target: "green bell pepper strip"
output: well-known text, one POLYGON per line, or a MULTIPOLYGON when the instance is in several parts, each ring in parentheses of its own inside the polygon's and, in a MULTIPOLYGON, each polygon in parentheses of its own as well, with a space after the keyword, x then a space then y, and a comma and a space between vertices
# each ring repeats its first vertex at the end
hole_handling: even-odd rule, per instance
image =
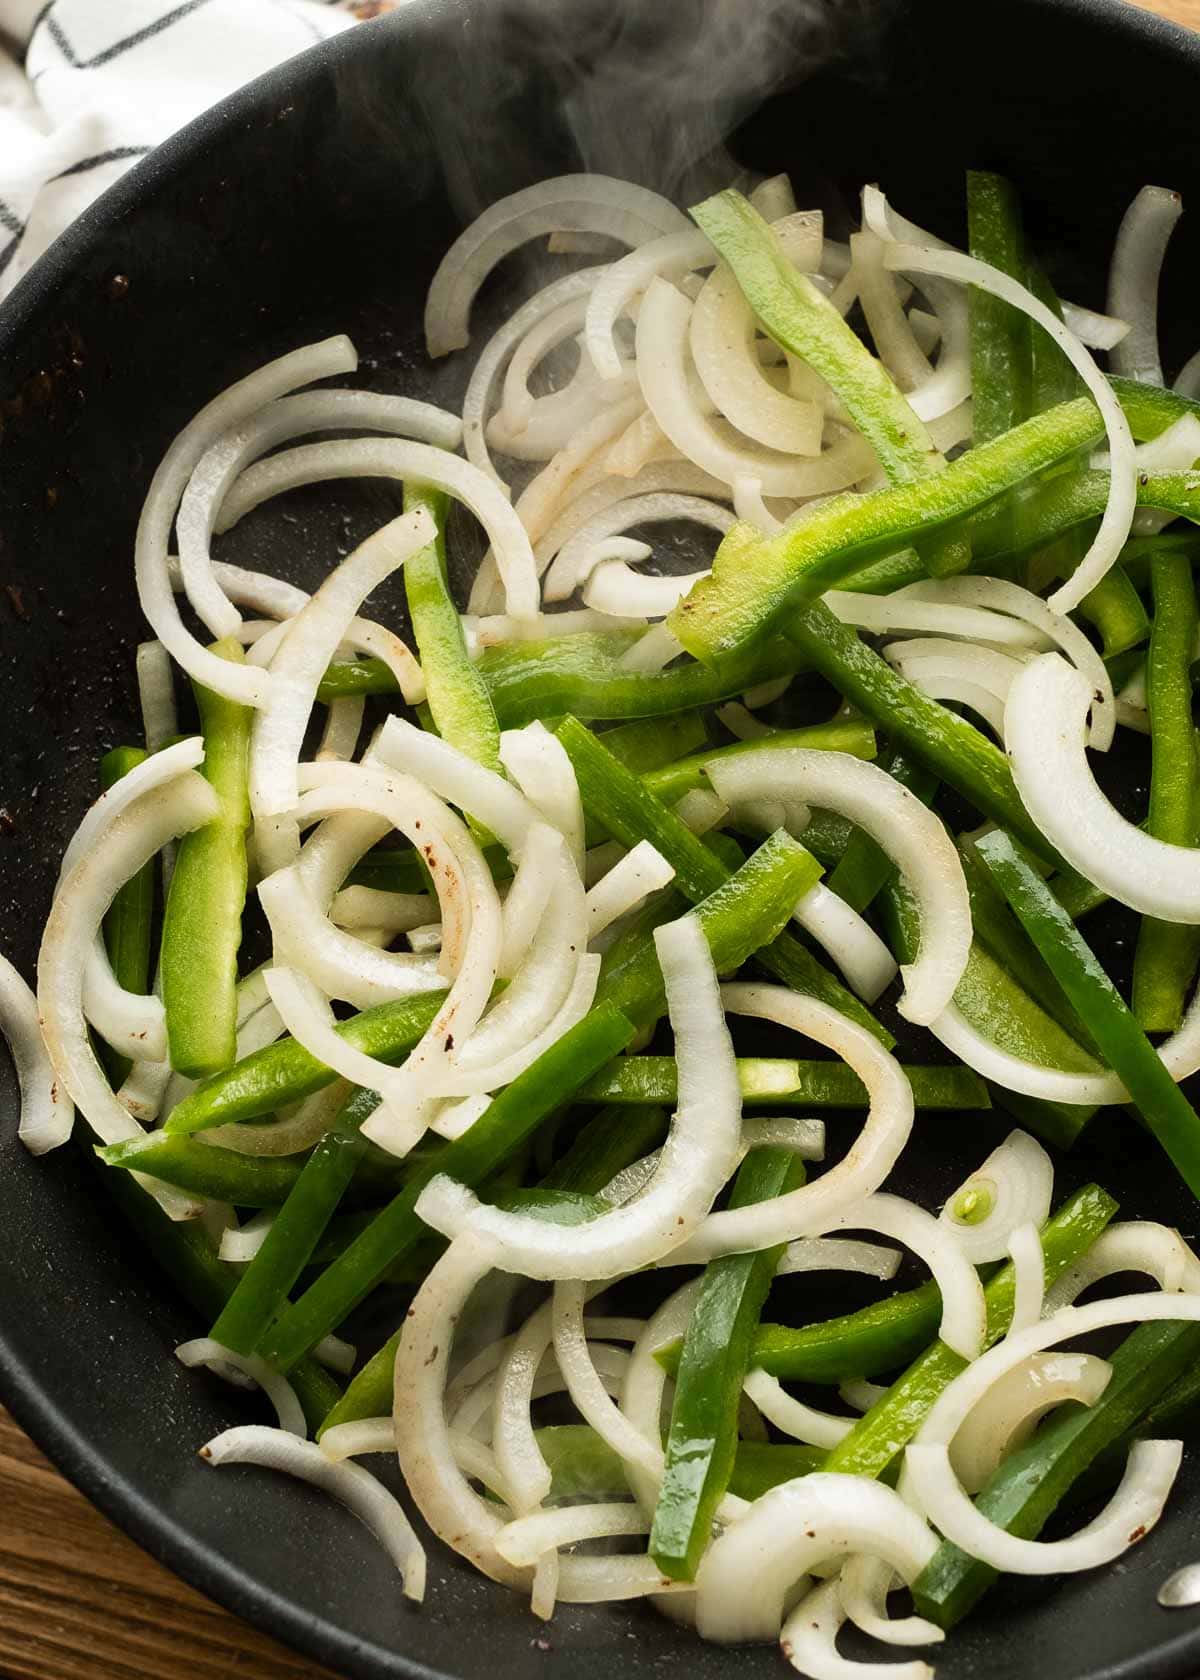
MULTIPOLYGON (((817 1108, 852 1109, 866 1106, 866 1089, 846 1063, 829 1060, 790 1061, 759 1058, 738 1058, 738 1073, 744 1103, 817 1108)), ((673 1104, 676 1099, 676 1066, 673 1056, 634 1055, 617 1060, 580 1089, 578 1101, 632 1104, 673 1104)), ((936 1110, 985 1109, 991 1106, 986 1085, 973 1071, 961 1065, 904 1065, 903 1070, 911 1084, 917 1108, 936 1110)))
POLYGON ((500 771, 499 742, 500 731, 485 681, 468 655, 461 619, 450 592, 446 571, 445 524, 449 498, 445 492, 412 482, 404 487, 404 511, 425 508, 436 523, 435 541, 409 559, 402 570, 415 643, 425 681, 428 705, 438 735, 491 770, 500 771))
MULTIPOLYGON (((1113 1373, 1101 1397, 1090 1407, 1069 1406, 1057 1411, 1025 1446, 1017 1449, 997 1469, 975 1501, 980 1511, 998 1526, 1023 1539, 1035 1539, 1056 1508, 1100 1454, 1127 1435, 1150 1406, 1200 1356, 1200 1325, 1157 1322, 1137 1326, 1109 1357, 1113 1373)), ((977 1603, 1000 1573, 945 1540, 912 1586, 916 1611, 947 1630, 957 1624, 977 1603)))
MULTIPOLYGON (((1193 721, 1191 668, 1196 648, 1198 620, 1196 592, 1188 556, 1159 551, 1150 563, 1155 618, 1145 667, 1152 763, 1149 805, 1145 828, 1152 836, 1179 846, 1194 846, 1199 838, 1197 821, 1200 810, 1200 778, 1193 721)), ((1136 946, 1131 997, 1133 1013, 1145 1031, 1169 1033, 1178 1029, 1200 956, 1200 929, 1143 917, 1136 946)))
MULTIPOLYGON (((575 718, 567 717, 556 731, 572 762, 585 810, 621 843, 629 847, 648 839, 675 869, 674 887, 692 902, 716 891, 732 873, 643 782, 629 773, 605 752, 602 741, 575 718)), ((850 1016, 890 1046, 894 1041, 874 1017, 791 933, 783 933, 758 959, 794 989, 814 995, 850 1016)), ((798 847, 811 866, 792 906, 820 876, 820 866, 804 848, 798 847)))
MULTIPOLYGON (((106 951, 117 983, 129 992, 144 994, 149 991, 151 939, 154 905, 155 865, 150 861, 119 889, 103 919, 102 928, 106 951)), ((105 793, 148 756, 143 748, 122 746, 105 753, 100 762, 100 784, 105 793)), ((100 1047, 113 1086, 120 1087, 132 1064, 106 1044, 100 1047)))
MULTIPOLYGON (((175 1070, 195 1080, 229 1067, 236 1059, 237 1015, 237 962, 248 877, 246 836, 250 820, 248 765, 253 710, 194 683, 205 747, 202 771, 219 796, 220 816, 180 840, 163 918, 160 971, 171 1063, 175 1070)), ((240 661, 245 658, 239 643, 231 640, 215 643, 213 649, 221 658, 240 661)))
MULTIPOLYGON (((191 1193, 243 1207, 280 1208, 291 1196, 304 1171, 308 1158, 304 1155, 277 1157, 247 1154, 208 1143, 199 1138, 156 1132, 97 1149, 97 1155, 109 1166, 144 1172, 191 1193)), ((390 1195, 414 1170, 408 1163, 377 1151, 360 1156, 354 1200, 390 1195)))
MULTIPOLYGON (((849 840, 845 851, 829 878, 827 885, 860 914, 868 908, 881 889, 896 873, 894 865, 874 840, 864 830, 856 830, 849 840)), ((940 787, 937 777, 923 766, 912 762, 899 752, 892 752, 885 767, 893 777, 929 806, 940 787)))
POLYGON ((1121 1079, 1136 1107, 1194 1195, 1200 1195, 1200 1117, 1168 1072, 1138 1022, 1061 905, 1003 832, 998 830, 978 842, 979 854, 1077 1010, 1085 1019, 1106 1061, 1121 1079))
MULTIPOLYGON (((981 569, 992 567, 1008 553, 1037 549, 1073 528, 1102 514, 1108 497, 1109 475, 1097 469, 1058 473, 1033 487, 1015 503, 1013 526, 1006 526, 991 518, 975 523, 976 553, 981 569)), ((1193 472, 1139 474, 1136 486, 1137 506, 1161 510, 1200 523, 1200 474, 1193 472)))
POLYGON ((281 1370, 288 1370, 365 1297, 385 1273, 419 1241, 427 1229, 414 1210, 423 1188, 440 1171, 471 1187, 479 1187, 587 1077, 626 1047, 634 1031, 629 1021, 614 1008, 600 1004, 495 1098, 478 1122, 422 1169, 300 1298, 285 1309, 262 1343, 261 1352, 281 1370))
POLYGON ((734 1468, 729 1480, 728 1492, 751 1502, 772 1488, 818 1469, 824 1456, 821 1449, 802 1444, 748 1441, 740 1441, 737 1446, 734 1468))
POLYGON ((867 562, 919 536, 938 533, 1059 460, 1096 441, 1102 432, 1097 411, 1088 399, 1077 399, 1026 421, 1011 431, 968 451, 929 478, 865 494, 838 495, 822 506, 806 521, 769 538, 742 523, 734 526, 719 548, 711 573, 700 579, 667 619, 686 651, 714 667, 758 641, 825 590, 850 578, 867 562))
POLYGON ((787 631, 815 667, 852 703, 888 733, 905 755, 963 795, 985 816, 1008 827, 1037 854, 1055 862, 1047 843, 1024 809, 1003 751, 965 719, 923 694, 869 647, 851 626, 842 624, 823 602, 816 602, 788 622, 787 631))
MULTIPOLYGON (((939 1340, 922 1352, 829 1454, 823 1467, 827 1470, 878 1477, 913 1438, 936 1400, 969 1363, 939 1340)), ((1041 1229, 1047 1288, 1096 1239, 1118 1210, 1115 1201, 1096 1185, 1088 1185, 1067 1200, 1041 1229)), ((1009 1328, 1014 1304, 1015 1270, 1011 1262, 1004 1265, 984 1287, 987 1315, 985 1347, 993 1345, 1009 1328)))
MULTIPOLYGON (((263 1354, 285 1370, 335 1326, 421 1237, 425 1229, 414 1208, 425 1183, 439 1170, 475 1188, 532 1135, 540 1123, 631 1042, 637 1024, 654 1021, 666 1005, 663 981, 652 939, 647 935, 621 965, 602 974, 595 1008, 498 1096, 475 1125, 420 1171, 332 1266, 281 1316, 263 1345, 263 1354)), ((719 973, 734 969, 774 936, 787 916, 812 862, 802 848, 782 831, 763 844, 740 871, 694 910, 719 973)))
POLYGON ((241 1273, 236 1290, 212 1329, 213 1339, 243 1355, 251 1355, 283 1306, 351 1182, 367 1148, 359 1132, 360 1125, 375 1108, 374 1093, 359 1089, 351 1094, 331 1130, 317 1143, 255 1256, 241 1273))
POLYGON ((1200 403, 1168 389, 1152 386, 1124 377, 1109 375, 1109 383, 1121 404, 1136 442, 1150 441, 1158 436, 1177 420, 1188 414, 1200 418, 1200 403))
MULTIPOLYGON (((736 1453, 739 1403, 755 1330, 785 1244, 752 1253, 731 1255, 709 1262, 701 1277, 695 1308, 683 1339, 665 1453, 665 1463, 647 1548, 662 1572, 674 1580, 693 1580, 701 1556, 710 1541, 714 1511, 727 1488, 736 1453)), ((804 1167, 794 1154, 779 1148, 761 1148, 750 1151, 734 1179, 729 1205, 736 1208, 766 1201, 804 1183, 804 1167)))
MULTIPOLYGON (((247 1056, 227 1070, 200 1083, 170 1114, 162 1130, 168 1135, 188 1134, 220 1125, 259 1118, 298 1101, 332 1083, 336 1074, 288 1037, 247 1056)), ((351 1045, 385 1062, 396 1063, 409 1053, 433 1020, 445 996, 444 992, 379 1004, 337 1025, 337 1032, 351 1045)))
MULTIPOLYGON (((973 286, 968 287, 969 337, 973 402, 973 443, 977 446, 1013 428, 1032 412, 1032 348, 1029 318, 1005 302, 973 286)), ((966 191, 969 253, 1023 283, 1026 276, 1025 242, 1017 193, 1009 181, 992 172, 969 170, 966 191)))
MULTIPOLYGON (((619 1500, 628 1498, 629 1486, 617 1454, 587 1424, 548 1425, 535 1431, 536 1439, 552 1478, 550 1500, 581 1498, 596 1500, 619 1500)), ((738 1440, 733 1468, 729 1481, 729 1492, 751 1501, 770 1488, 817 1469, 824 1454, 819 1449, 797 1444, 738 1440)))
MULTIPOLYGON (((622 1110, 614 1108, 603 1110, 582 1128, 570 1150, 540 1181, 540 1188, 598 1195, 620 1171, 659 1144, 667 1129, 667 1116, 662 1110, 622 1110)), ((358 1373, 325 1423, 325 1427, 391 1411, 395 1354, 401 1333, 396 1331, 358 1373)), ((622 1476, 620 1492, 627 1492, 627 1484, 622 1476)))
MULTIPOLYGON (((714 704, 737 696, 752 686, 794 674, 804 667, 794 648, 778 638, 729 663, 719 673, 690 663, 650 674, 630 671, 620 661, 643 631, 610 631, 513 643, 486 649, 475 664, 485 682, 501 728, 517 727, 533 721, 569 712, 594 721, 615 721, 660 716, 714 704)), ((391 670, 376 659, 332 663, 317 693, 323 702, 346 695, 390 694, 399 691, 391 670)))
MULTIPOLYGON (((642 775, 644 786, 666 804, 673 805, 689 791, 709 786, 704 766, 712 761, 744 756, 768 748, 795 747, 842 752, 864 760, 874 760, 877 750, 875 730, 870 724, 858 719, 836 720, 826 723, 783 730, 716 748, 708 748, 690 757, 684 757, 642 775)), ((599 737, 602 745, 610 746, 606 734, 599 737)))
MULTIPOLYGON (((707 715, 699 709, 656 718, 637 719, 605 729, 602 737, 607 750, 632 773, 643 777, 672 765, 705 748, 709 738, 707 715)), ((554 728, 561 719, 546 720, 546 727, 554 728)))
POLYGON ((1073 920, 1077 920, 1110 902, 1109 896, 1093 884, 1071 871, 1051 876, 1047 884, 1058 901, 1073 920))
MULTIPOLYGON (((173 1222, 129 1174, 105 1169, 101 1172, 106 1190, 137 1237, 139 1250, 149 1255, 205 1323, 210 1323, 232 1294, 238 1279, 237 1269, 221 1261, 203 1225, 195 1221, 173 1222)), ((310 1357, 300 1360, 288 1375, 312 1430, 341 1398, 341 1387, 331 1375, 310 1357)))

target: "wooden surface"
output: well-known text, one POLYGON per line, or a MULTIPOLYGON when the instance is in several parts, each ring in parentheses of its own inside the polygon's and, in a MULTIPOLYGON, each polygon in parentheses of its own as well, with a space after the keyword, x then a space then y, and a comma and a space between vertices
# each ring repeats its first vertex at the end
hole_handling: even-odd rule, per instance
MULTIPOLYGON (((185 1675, 194 1680, 333 1680, 328 1671, 307 1662, 223 1611, 179 1581, 118 1531, 54 1470, 0 1408, 0 1673, 8 1680, 175 1680, 185 1675)), ((1148 9, 1200 30, 1200 0, 1133 0, 1148 9)))

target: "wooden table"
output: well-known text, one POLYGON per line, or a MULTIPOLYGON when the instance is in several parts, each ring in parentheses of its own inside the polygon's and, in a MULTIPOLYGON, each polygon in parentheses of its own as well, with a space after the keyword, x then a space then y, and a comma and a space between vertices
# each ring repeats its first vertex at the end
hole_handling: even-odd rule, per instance
MULTIPOLYGON (((0 1408, 0 1674, 16 1680, 160 1680, 177 1680, 184 1672, 204 1680, 335 1680, 329 1671, 296 1656, 187 1587, 117 1530, 56 1472, 5 1412, 0 1408)), ((1132 0, 1148 9, 1200 30, 1200 0, 1132 0)))

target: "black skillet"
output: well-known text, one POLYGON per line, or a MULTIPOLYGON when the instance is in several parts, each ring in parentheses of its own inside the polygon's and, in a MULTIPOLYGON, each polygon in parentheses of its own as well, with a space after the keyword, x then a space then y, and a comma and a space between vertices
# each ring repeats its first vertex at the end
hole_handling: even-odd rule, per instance
MULTIPOLYGON (((963 168, 1000 167, 1020 182, 1031 226, 1056 281, 1079 300, 1101 304, 1104 261, 1121 208, 1145 180, 1200 194, 1200 40, 1119 4, 1085 0, 918 0, 894 6, 727 0, 717 44, 696 46, 696 6, 643 3, 626 16, 576 0, 545 0, 539 12, 513 0, 416 0, 397 14, 301 57, 208 114, 124 179, 56 245, 0 313, 0 944, 30 974, 63 840, 93 794, 96 756, 135 730, 131 646, 141 635, 129 560, 137 508, 157 458, 178 427, 212 392, 285 348, 343 329, 360 344, 364 385, 456 399, 462 371, 424 362, 420 326, 424 286, 459 222, 497 194, 573 166, 629 172, 681 196, 728 177, 728 162, 697 160, 729 129, 736 162, 763 172, 789 169, 801 200, 844 211, 862 180, 880 180, 911 215, 951 237, 961 233, 963 168)), ((520 1603, 438 1549, 427 1605, 415 1612, 400 1598, 391 1568, 357 1524, 305 1489, 249 1471, 211 1472, 194 1457, 195 1445, 244 1414, 237 1399, 174 1363, 172 1345, 198 1328, 113 1219, 79 1151, 35 1163, 14 1142, 15 1089, 1 1061, 0 1395, 70 1477, 139 1541, 198 1587, 312 1655, 353 1676, 445 1675, 471 1680, 592 1680, 618 1670, 633 1680, 675 1672, 710 1680, 783 1673, 776 1651, 705 1648, 646 1609, 564 1610, 543 1630, 520 1603)), ((937 1654, 945 1680, 1179 1678, 1200 1671, 1200 1613, 1158 1610, 1154 1590, 1174 1563, 1200 1557, 1200 1480, 1192 1461, 1159 1529, 1116 1568, 1062 1582, 1008 1585, 937 1654)), ((304 496, 238 531, 231 553, 304 579, 393 504, 382 486, 352 500, 304 496)), ((1168 1218, 1193 1236, 1200 1225, 1147 1141, 1118 1116, 1100 1123, 1061 1182, 1099 1175, 1121 1195, 1126 1215, 1168 1218)), ((998 1117, 927 1120, 899 1186, 932 1200, 1003 1133, 998 1117)), ((1200 341, 1200 223, 1185 218, 1171 255, 1165 302, 1171 368, 1200 341)), ((1124 929, 1111 921, 1105 939, 1118 956, 1124 929)))

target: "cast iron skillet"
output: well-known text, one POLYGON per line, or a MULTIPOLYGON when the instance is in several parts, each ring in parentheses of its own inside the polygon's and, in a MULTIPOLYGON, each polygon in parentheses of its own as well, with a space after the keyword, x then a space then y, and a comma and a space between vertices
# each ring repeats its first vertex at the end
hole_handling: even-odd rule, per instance
MULTIPOLYGON (((692 6, 640 7, 624 22, 586 0, 547 0, 543 18, 509 0, 416 0, 400 13, 295 60, 203 118, 127 177, 58 243, 0 313, 0 804, 0 941, 29 974, 64 839, 93 793, 96 756, 135 731, 131 646, 141 635, 129 560, 136 513, 154 463, 178 427, 216 389, 290 346, 344 329, 359 342, 366 385, 456 398, 461 371, 425 367, 419 329, 425 283, 460 219, 497 194, 571 166, 636 170, 651 184, 685 192, 725 175, 695 158, 731 124, 736 159, 766 172, 790 168, 800 196, 837 213, 864 180, 881 180, 910 214, 956 236, 965 165, 1001 167, 1020 182, 1033 229, 1059 285, 1095 304, 1117 215, 1145 180, 1200 192, 1195 110, 1200 93, 1200 41, 1120 5, 1071 0, 917 0, 894 7, 738 4, 718 52, 694 54, 692 6), (731 62, 780 91, 752 114, 743 90, 711 87, 702 72, 731 62), (652 54, 677 72, 655 85, 632 75, 652 54), (751 52, 748 30, 761 17, 772 33, 751 52)), ((253 1472, 204 1469, 194 1447, 245 1412, 221 1386, 182 1372, 169 1350, 197 1327, 114 1220, 80 1150, 34 1163, 14 1142, 15 1093, 6 1061, 0 1064, 0 1394, 67 1474, 136 1538, 199 1588, 335 1668, 366 1680, 403 1675, 587 1680, 619 1668, 632 1680, 675 1669, 703 1680, 782 1673, 777 1653, 704 1647, 645 1609, 564 1610, 542 1631, 520 1602, 437 1550, 426 1607, 405 1605, 390 1566, 355 1522, 304 1488, 253 1472)), ((1163 1613, 1153 1593, 1172 1563, 1200 1556, 1200 1482, 1191 1463, 1158 1531, 1115 1569, 1058 1583, 1014 1583, 951 1639, 937 1659, 943 1676, 1181 1677, 1200 1668, 1200 1612, 1163 1613)), ((231 553, 304 578, 378 518, 391 493, 378 488, 349 501, 315 495, 240 529, 231 553)), ((1198 1221, 1143 1136, 1118 1116, 1098 1124, 1060 1183, 1099 1176, 1122 1196, 1124 1215, 1166 1218, 1194 1235, 1198 1221)), ((937 1197, 1004 1132, 999 1117, 926 1120, 899 1188, 937 1197)), ((1185 218, 1170 260, 1168 362, 1177 366, 1200 336, 1193 300, 1200 224, 1185 218)), ((1113 920, 1106 938, 1118 957, 1127 929, 1113 920)))

